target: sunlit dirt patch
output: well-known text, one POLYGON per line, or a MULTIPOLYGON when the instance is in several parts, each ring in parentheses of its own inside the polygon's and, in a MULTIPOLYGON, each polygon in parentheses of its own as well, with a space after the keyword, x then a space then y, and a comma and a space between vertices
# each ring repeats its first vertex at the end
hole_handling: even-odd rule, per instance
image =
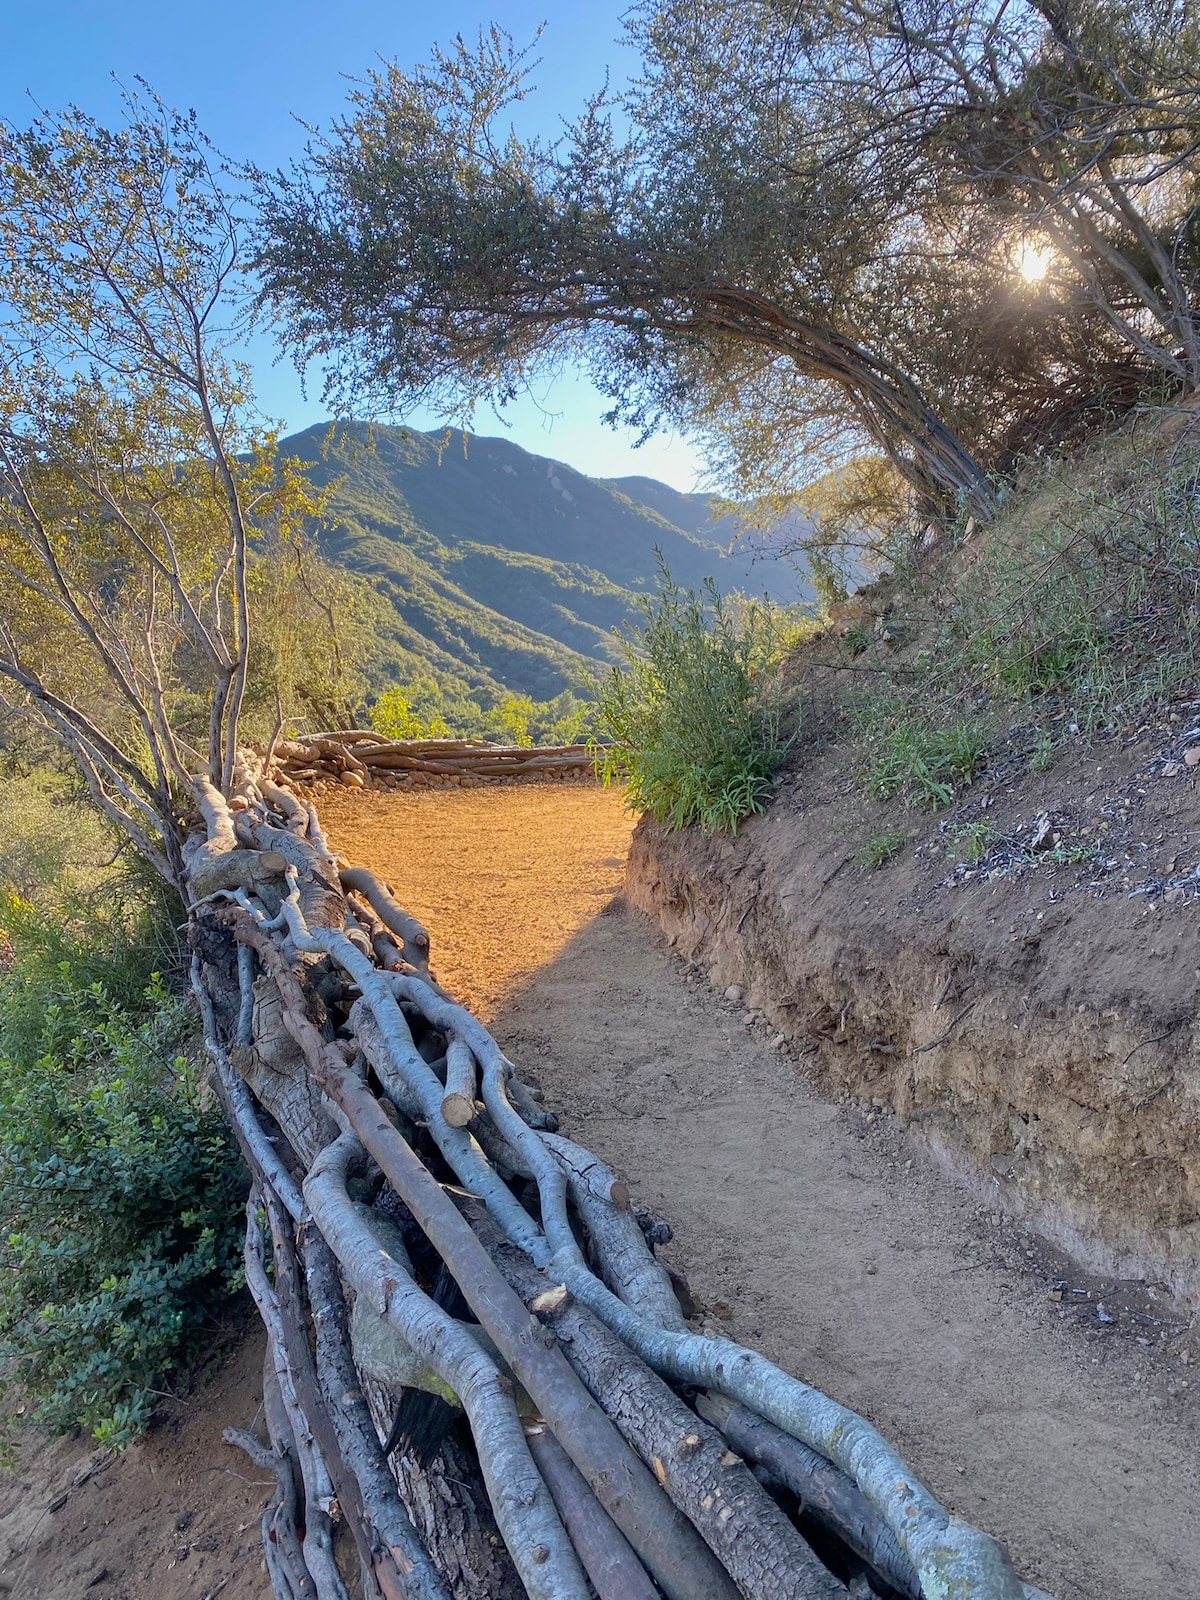
POLYGON ((592 785, 539 784, 411 793, 329 793, 321 798, 321 819, 335 848, 353 863, 368 865, 396 887, 399 899, 430 929, 435 974, 461 1000, 487 1020, 502 999, 561 953, 576 932, 596 915, 620 889, 633 821, 618 790, 592 785))

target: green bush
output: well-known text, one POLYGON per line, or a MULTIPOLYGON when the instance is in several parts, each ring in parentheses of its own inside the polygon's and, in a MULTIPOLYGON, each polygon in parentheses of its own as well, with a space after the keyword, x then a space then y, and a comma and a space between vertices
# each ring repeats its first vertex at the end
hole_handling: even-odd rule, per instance
POLYGON ((26 768, 11 758, 0 763, 0 889, 10 889, 26 899, 34 898, 42 886, 60 882, 69 875, 77 883, 95 882, 112 863, 115 844, 100 815, 90 804, 81 802, 71 782, 45 767, 26 768))
POLYGON ((189 1009, 149 968, 163 937, 155 909, 144 897, 108 886, 105 915, 76 901, 34 909, 9 892, 0 909, 17 958, 0 979, 0 1355, 35 1403, 35 1416, 56 1431, 86 1430, 102 1443, 123 1446, 147 1423, 158 1390, 212 1322, 239 1273, 239 1214, 244 1185, 240 1162, 222 1114, 205 1089, 189 1009))
POLYGON ((584 742, 593 730, 595 705, 568 689, 551 700, 538 702, 528 696, 509 691, 494 697, 494 702, 487 705, 472 697, 467 685, 458 679, 439 680, 423 675, 406 684, 395 685, 382 693, 369 711, 371 727, 388 739, 469 738, 520 745, 557 745, 584 742))
POLYGON ((764 809, 773 776, 788 747, 781 733, 779 697, 770 684, 777 648, 776 618, 768 608, 744 603, 730 609, 710 582, 702 594, 675 586, 664 567, 657 595, 643 600, 644 625, 627 635, 627 668, 614 670, 600 688, 600 730, 612 742, 601 758, 605 781, 618 777, 628 780, 630 804, 673 829, 697 824, 706 832, 735 830, 740 819, 764 809))

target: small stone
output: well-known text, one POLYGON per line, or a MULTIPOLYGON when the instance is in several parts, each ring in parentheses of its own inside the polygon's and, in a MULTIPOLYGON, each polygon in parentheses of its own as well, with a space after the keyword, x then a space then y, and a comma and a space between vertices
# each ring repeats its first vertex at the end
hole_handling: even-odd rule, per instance
POLYGON ((786 1047, 787 1041, 786 1035, 780 1032, 772 1042, 770 1049, 777 1051, 781 1050, 786 1047))
POLYGON ((1184 757, 1185 765, 1189 768, 1194 768, 1200 765, 1200 746, 1194 746, 1186 751, 1184 757))
POLYGON ((1049 1293, 1049 1300, 1060 1303, 1063 1297, 1063 1293, 1061 1289, 1052 1289, 1049 1293))
POLYGON ((1162 770, 1162 776, 1166 778, 1171 778, 1177 776, 1180 770, 1180 764, 1174 761, 1170 761, 1165 764, 1162 770))
POLYGON ((740 1002, 744 996, 744 990, 739 986, 735 984, 727 987, 724 991, 724 998, 728 1001, 735 1003, 740 1002))
POLYGON ((876 1264, 870 1263, 865 1266, 864 1270, 867 1275, 876 1275, 878 1270, 876 1264))

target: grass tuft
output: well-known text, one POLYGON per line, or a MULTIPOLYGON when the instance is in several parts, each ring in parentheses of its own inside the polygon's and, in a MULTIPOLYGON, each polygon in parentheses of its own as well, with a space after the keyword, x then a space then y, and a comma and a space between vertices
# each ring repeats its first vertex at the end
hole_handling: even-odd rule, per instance
POLYGON ((884 830, 872 834, 866 843, 853 857, 856 865, 866 870, 875 870, 895 859, 905 845, 907 836, 898 832, 884 830))

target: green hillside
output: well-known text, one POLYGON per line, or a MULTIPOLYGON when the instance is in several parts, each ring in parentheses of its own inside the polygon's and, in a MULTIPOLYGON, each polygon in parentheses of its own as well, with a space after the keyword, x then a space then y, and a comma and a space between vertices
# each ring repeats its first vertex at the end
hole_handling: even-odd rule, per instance
POLYGON ((380 629, 384 650, 376 668, 377 687, 422 670, 461 678, 477 689, 511 689, 544 700, 562 691, 580 667, 616 659, 612 630, 630 615, 635 595, 653 587, 658 546, 678 583, 695 586, 710 575, 725 594, 738 589, 786 601, 802 600, 809 592, 793 567, 727 549, 734 536, 731 522, 711 522, 705 496, 682 494, 652 479, 593 480, 558 462, 530 454, 507 440, 362 425, 336 430, 319 425, 282 441, 281 452, 310 464, 309 475, 320 485, 336 484, 320 542, 327 557, 370 580, 390 608, 380 629))

